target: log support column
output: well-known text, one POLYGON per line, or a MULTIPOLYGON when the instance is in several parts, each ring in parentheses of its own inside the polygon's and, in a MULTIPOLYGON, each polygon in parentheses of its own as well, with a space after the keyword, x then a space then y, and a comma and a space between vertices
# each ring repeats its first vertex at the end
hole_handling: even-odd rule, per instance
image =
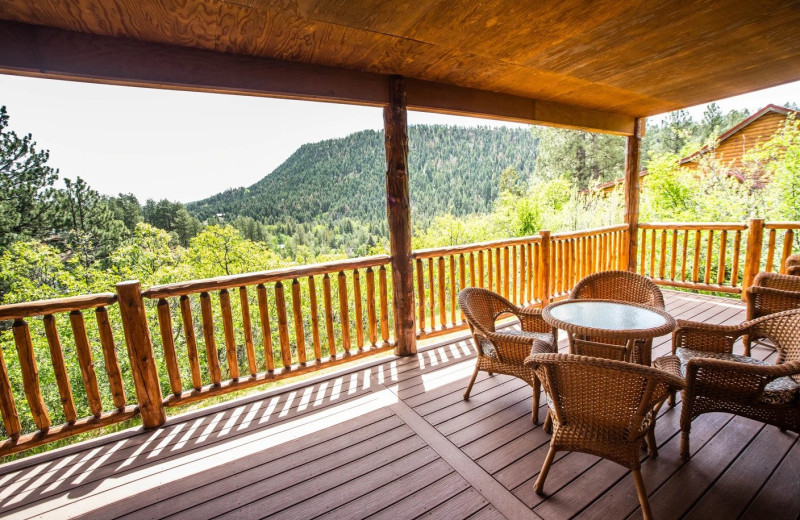
POLYGON ((414 299, 412 271, 410 203, 408 167, 407 98, 404 79, 394 76, 389 79, 389 103, 384 109, 385 147, 387 167, 386 177, 387 214, 390 245, 393 290, 395 354, 406 356, 416 354, 416 333, 414 311, 414 299))
POLYGON ((638 233, 640 188, 640 158, 641 140, 644 133, 645 118, 636 118, 634 126, 634 134, 627 137, 626 150, 624 186, 625 194, 624 223, 628 225, 628 237, 626 249, 626 260, 625 264, 628 271, 635 272, 637 265, 638 233))

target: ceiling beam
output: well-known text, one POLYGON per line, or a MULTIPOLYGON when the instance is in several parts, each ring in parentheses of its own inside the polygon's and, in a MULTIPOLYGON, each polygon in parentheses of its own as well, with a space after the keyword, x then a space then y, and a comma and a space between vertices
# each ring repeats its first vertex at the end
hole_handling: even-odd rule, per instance
MULTIPOLYGON (((388 102, 388 76, 344 69, 159 44, 128 39, 94 35, 0 20, 0 73, 69 80, 157 88, 234 94, 376 106, 385 106, 388 102)), ((408 79, 408 108, 414 110, 477 117, 586 130, 621 135, 633 135, 634 118, 626 115, 456 86, 408 79)))

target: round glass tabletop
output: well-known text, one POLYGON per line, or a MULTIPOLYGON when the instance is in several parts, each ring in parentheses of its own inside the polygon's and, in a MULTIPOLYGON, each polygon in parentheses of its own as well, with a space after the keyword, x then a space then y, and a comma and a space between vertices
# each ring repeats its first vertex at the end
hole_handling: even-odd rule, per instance
POLYGON ((617 331, 651 329, 668 325, 668 320, 665 316, 647 308, 615 302, 605 301, 586 301, 574 300, 553 305, 548 308, 549 315, 556 320, 576 326, 617 331))

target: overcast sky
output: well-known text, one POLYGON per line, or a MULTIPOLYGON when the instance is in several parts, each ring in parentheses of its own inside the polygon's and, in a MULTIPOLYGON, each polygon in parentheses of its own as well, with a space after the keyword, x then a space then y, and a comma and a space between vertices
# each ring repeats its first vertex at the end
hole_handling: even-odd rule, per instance
MULTIPOLYGON (((249 186, 274 169, 304 143, 344 136, 363 129, 382 129, 382 111, 377 108, 252 97, 115 86, 0 75, 0 104, 8 108, 11 129, 22 134, 31 133, 40 148, 51 150, 50 164, 60 169, 61 178, 80 176, 101 193, 112 194, 132 192, 143 202, 148 198, 164 198, 186 202, 200 199, 232 187, 249 186)), ((734 108, 748 108, 752 112, 770 103, 800 102, 800 81, 718 102, 724 112, 734 108)), ((468 126, 483 125, 524 127, 517 124, 478 119, 411 112, 408 124, 455 124, 468 126)), ((704 105, 690 110, 696 120, 702 116, 704 105)))

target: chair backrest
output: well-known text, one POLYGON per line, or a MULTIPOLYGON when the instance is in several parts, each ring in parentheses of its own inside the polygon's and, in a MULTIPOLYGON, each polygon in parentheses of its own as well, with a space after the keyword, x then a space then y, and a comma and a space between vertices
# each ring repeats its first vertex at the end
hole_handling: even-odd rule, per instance
POLYGON ((644 415, 666 396, 672 387, 679 388, 682 380, 658 369, 619 361, 567 354, 533 354, 526 360, 526 364, 533 367, 548 393, 559 424, 598 426, 626 433, 632 439, 644 433, 644 415))
MULTIPOLYGON (((778 363, 789 361, 800 361, 800 308, 765 316, 749 322, 752 334, 771 339, 775 343, 779 356, 778 363)), ((800 375, 794 377, 800 384, 800 375)))
POLYGON ((458 303, 467 320, 470 325, 482 333, 495 332, 495 322, 498 316, 502 314, 511 312, 517 308, 512 303, 501 296, 491 291, 481 288, 469 287, 460 291, 458 295, 458 303))
POLYGON ((644 276, 626 271, 603 271, 588 276, 579 281, 570 293, 569 299, 604 299, 644 304, 663 309, 665 308, 663 294, 656 284, 644 276))
POLYGON ((747 319, 750 320, 778 312, 794 309, 800 307, 800 277, 775 273, 761 272, 755 277, 753 285, 748 289, 747 304, 747 319))

